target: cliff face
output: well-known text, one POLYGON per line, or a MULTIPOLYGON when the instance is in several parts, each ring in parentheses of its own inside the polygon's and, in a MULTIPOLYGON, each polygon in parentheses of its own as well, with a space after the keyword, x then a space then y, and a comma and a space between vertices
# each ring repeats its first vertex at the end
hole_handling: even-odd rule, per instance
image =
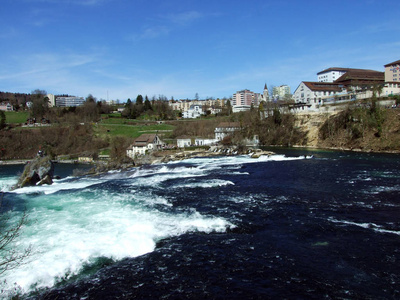
POLYGON ((380 109, 374 110, 363 108, 355 108, 333 113, 308 113, 296 115, 296 126, 306 134, 307 140, 306 146, 311 147, 340 149, 361 151, 388 152, 400 152, 400 110, 396 109, 380 109))
POLYGON ((306 134, 307 145, 305 146, 312 147, 319 147, 321 143, 319 139, 319 133, 320 129, 325 122, 331 117, 337 113, 302 113, 296 115, 296 119, 295 124, 296 127, 300 128, 300 130, 306 134))

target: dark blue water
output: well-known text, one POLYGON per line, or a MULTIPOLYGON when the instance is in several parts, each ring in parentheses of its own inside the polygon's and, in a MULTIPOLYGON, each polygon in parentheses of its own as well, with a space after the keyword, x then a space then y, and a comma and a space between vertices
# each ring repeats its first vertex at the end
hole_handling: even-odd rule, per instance
MULTIPOLYGON (((80 275, 60 283, 51 289, 32 294, 30 298, 47 299, 400 299, 400 156, 395 155, 277 149, 288 157, 314 155, 311 159, 288 159, 254 162, 239 158, 235 161, 201 159, 166 165, 167 173, 179 167, 196 168, 205 172, 201 178, 195 176, 173 177, 143 187, 142 193, 167 200, 170 206, 160 205, 157 209, 161 212, 175 213, 196 212, 204 216, 225 219, 235 225, 222 232, 205 233, 201 230, 189 232, 159 240, 154 251, 141 256, 114 261, 104 258, 85 268, 80 275), (218 186, 199 184, 219 181, 232 183, 218 186)), ((123 176, 109 181, 98 189, 119 191, 127 188, 123 176)), ((148 182, 152 182, 159 167, 151 166, 146 169, 148 182)))

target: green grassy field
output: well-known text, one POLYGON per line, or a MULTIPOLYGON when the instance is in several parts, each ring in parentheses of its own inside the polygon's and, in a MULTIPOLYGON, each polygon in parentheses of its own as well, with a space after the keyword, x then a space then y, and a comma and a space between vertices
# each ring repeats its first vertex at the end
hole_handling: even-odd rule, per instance
POLYGON ((6 111, 5 113, 6 119, 6 123, 11 124, 21 123, 25 123, 26 122, 28 117, 29 117, 29 112, 20 112, 10 111, 6 111))
POLYGON ((103 136, 108 135, 112 137, 115 136, 123 136, 133 138, 139 137, 142 134, 157 133, 161 135, 166 137, 170 136, 174 128, 174 126, 166 124, 151 124, 147 125, 143 124, 134 125, 122 124, 117 124, 113 123, 109 124, 100 123, 94 127, 96 134, 103 136))

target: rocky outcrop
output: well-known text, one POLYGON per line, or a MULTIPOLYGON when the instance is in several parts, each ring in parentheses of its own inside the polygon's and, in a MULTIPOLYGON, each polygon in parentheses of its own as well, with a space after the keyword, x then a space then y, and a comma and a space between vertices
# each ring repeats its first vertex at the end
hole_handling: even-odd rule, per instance
POLYGON ((155 152, 142 156, 135 158, 135 166, 159 163, 166 163, 172 161, 178 161, 193 158, 208 157, 227 156, 242 155, 246 154, 253 158, 258 158, 263 155, 270 155, 274 154, 273 152, 260 150, 261 149, 248 149, 247 147, 227 146, 213 146, 208 149, 201 148, 193 150, 164 151, 155 152))
POLYGON ((15 187, 16 188, 22 188, 22 187, 39 185, 48 184, 53 184, 54 169, 54 165, 50 158, 46 156, 37 156, 36 158, 26 164, 24 170, 15 187))

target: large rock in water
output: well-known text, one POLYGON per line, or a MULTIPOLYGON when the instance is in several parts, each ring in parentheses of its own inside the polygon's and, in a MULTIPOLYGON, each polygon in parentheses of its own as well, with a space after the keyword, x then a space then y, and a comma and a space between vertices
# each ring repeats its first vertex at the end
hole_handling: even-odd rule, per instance
POLYGON ((32 186, 46 184, 51 184, 54 182, 52 181, 54 174, 54 165, 50 158, 46 156, 38 156, 27 164, 24 169, 23 173, 19 179, 16 188, 20 188, 28 186, 32 186))

